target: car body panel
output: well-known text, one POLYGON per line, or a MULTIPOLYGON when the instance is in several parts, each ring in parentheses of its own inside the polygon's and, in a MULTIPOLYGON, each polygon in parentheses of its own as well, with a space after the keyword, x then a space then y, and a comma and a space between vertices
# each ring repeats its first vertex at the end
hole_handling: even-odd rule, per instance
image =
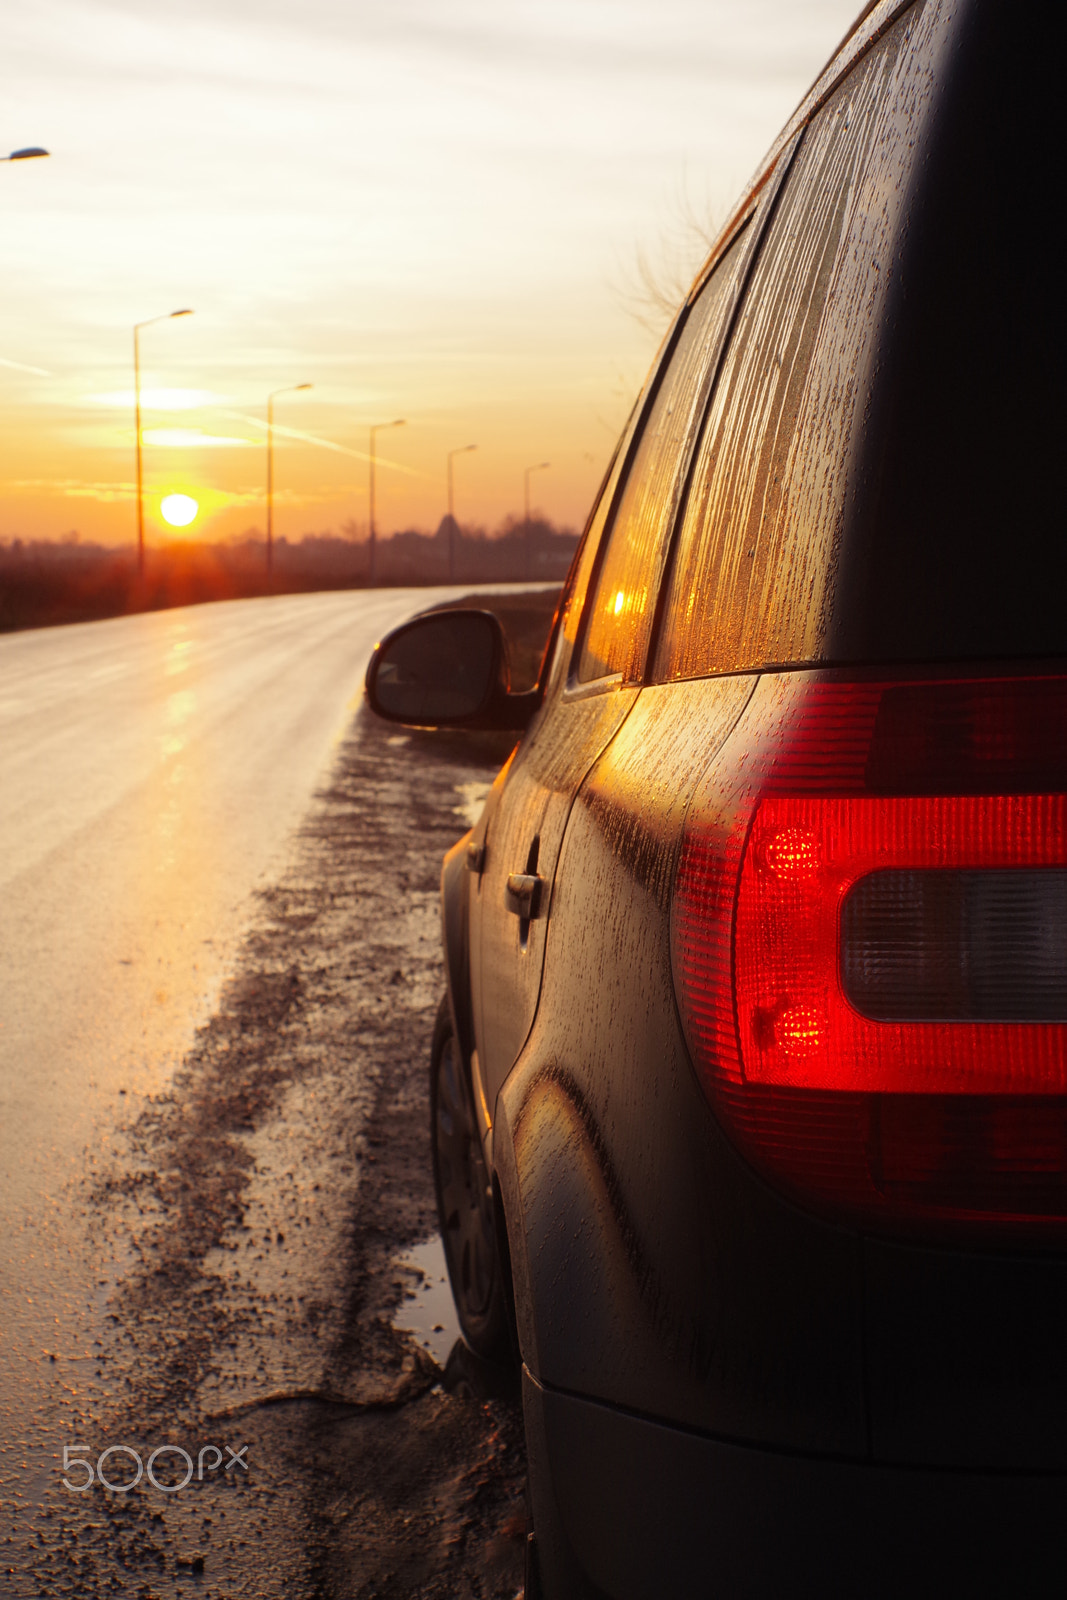
POLYGON ((873 1456, 880 1461, 926 1466, 1067 1472, 1067 1374, 1064 1356, 1064 1334, 1067 1327, 1067 1261, 1049 1257, 928 1248, 868 1238, 864 1244, 864 1314, 873 1456))
POLYGON ((677 1013, 669 955, 669 894, 684 817, 701 773, 735 728, 757 679, 715 679, 648 689, 581 788, 563 844, 539 1015, 523 1055, 502 1093, 517 1193, 504 1198, 521 1222, 521 1238, 509 1229, 512 1254, 524 1249, 536 1342, 522 1355, 541 1382, 612 1400, 646 1413, 745 1438, 863 1455, 867 1447, 861 1361, 859 1245, 854 1236, 798 1212, 751 1174, 718 1129, 695 1080, 677 1013))
POLYGON ((546 663, 543 702, 521 742, 498 775, 471 841, 476 852, 468 857, 467 910, 473 1040, 481 1085, 491 1125, 497 1093, 528 1033, 537 1006, 555 866, 571 802, 588 767, 632 706, 637 692, 608 684, 605 692, 568 703, 565 697, 582 609, 634 429, 632 422, 607 476, 566 587, 556 630, 546 663), (529 871, 541 880, 534 917, 522 919, 509 907, 508 876, 529 871))
POLYGON ((541 1386, 524 1372, 523 1401, 533 1466, 530 1487, 536 1525, 558 1528, 586 1594, 622 1600, 658 1600, 662 1596, 723 1595, 768 1600, 795 1595, 862 1596, 864 1600, 897 1600, 904 1595, 990 1597, 1062 1594, 1067 1575, 1062 1529, 1067 1479, 1057 1475, 912 1470, 766 1451, 692 1433, 541 1386))
POLYGON ((475 933, 479 961, 476 1018, 477 1049, 490 1109, 527 1036, 537 1005, 547 933, 554 913, 553 888, 558 854, 574 795, 593 760, 623 721, 636 699, 637 690, 615 687, 597 695, 552 705, 550 715, 541 715, 513 759, 486 833, 484 866, 476 879, 475 933), (508 879, 511 874, 530 874, 541 880, 539 902, 528 922, 509 906, 508 879))

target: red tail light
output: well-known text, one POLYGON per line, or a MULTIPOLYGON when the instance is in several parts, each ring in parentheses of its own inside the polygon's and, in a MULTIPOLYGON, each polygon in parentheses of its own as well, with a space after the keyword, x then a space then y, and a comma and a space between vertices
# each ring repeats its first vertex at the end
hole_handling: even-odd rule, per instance
POLYGON ((886 683, 766 679, 746 719, 745 743, 732 768, 727 750, 695 800, 688 820, 674 908, 674 961, 683 1015, 698 1072, 719 1116, 752 1163, 799 1197, 862 1220, 1031 1223, 1047 1227, 1067 1219, 1067 793, 1067 679, 886 683))

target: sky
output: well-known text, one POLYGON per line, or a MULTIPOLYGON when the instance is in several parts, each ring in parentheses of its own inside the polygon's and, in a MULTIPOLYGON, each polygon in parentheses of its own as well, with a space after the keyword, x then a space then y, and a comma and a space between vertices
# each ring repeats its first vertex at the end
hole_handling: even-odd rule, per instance
POLYGON ((150 544, 179 537, 228 538, 265 525, 266 395, 305 382, 313 389, 275 398, 275 536, 367 531, 369 426, 405 420, 377 437, 376 524, 380 535, 405 527, 434 528, 447 507, 447 452, 477 445, 454 461, 455 514, 463 525, 492 529, 523 513, 524 468, 550 462, 530 478, 532 508, 560 525, 580 526, 665 328, 668 314, 647 299, 639 263, 678 298, 739 192, 855 16, 860 0, 243 0, 40 0, 8 10, 0 69, 0 152, 41 144, 51 158, 0 166, 0 540, 71 537, 119 545, 136 537, 132 325, 188 306, 195 314, 141 330, 146 534, 150 544), (175 492, 195 498, 200 512, 184 531, 166 527, 159 503, 175 492))

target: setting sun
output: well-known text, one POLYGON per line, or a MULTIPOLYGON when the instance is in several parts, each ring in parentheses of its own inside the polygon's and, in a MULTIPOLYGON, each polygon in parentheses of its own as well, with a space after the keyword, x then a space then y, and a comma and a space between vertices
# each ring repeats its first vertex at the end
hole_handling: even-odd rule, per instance
POLYGON ((860 0, 617 0, 536 5, 362 6, 327 0, 305 7, 218 0, 183 8, 68 0, 19 8, 0 60, 6 115, 30 120, 53 159, 2 165, 4 307, 0 322, 1 536, 123 545, 137 533, 130 491, 137 403, 131 328, 142 323, 139 379, 145 502, 158 532, 219 541, 264 535, 267 394, 309 380, 315 392, 278 399, 275 534, 296 541, 311 533, 367 540, 370 520, 369 428, 403 416, 406 428, 376 437, 375 519, 379 538, 410 529, 432 534, 448 508, 447 459, 453 448, 477 440, 454 485, 457 523, 492 534, 524 514, 527 465, 551 460, 552 471, 538 478, 539 513, 558 528, 580 528, 667 324, 744 182, 860 6, 860 0), (191 525, 160 518, 159 501, 186 472, 200 506, 191 525), (70 217, 79 217, 80 245, 71 259, 70 217))
POLYGON ((160 503, 160 509, 163 519, 172 527, 184 527, 190 525, 198 515, 199 505, 195 499, 187 495, 175 493, 165 496, 160 503))

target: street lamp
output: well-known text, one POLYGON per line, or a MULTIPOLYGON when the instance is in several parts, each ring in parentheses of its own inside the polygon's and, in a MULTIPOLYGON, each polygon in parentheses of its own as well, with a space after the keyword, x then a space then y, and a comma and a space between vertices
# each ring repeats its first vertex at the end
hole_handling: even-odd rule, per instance
POLYGON ((369 585, 374 586, 376 579, 376 540, 375 517, 375 494, 376 434, 380 431, 405 425, 406 419, 396 419, 390 423, 373 425, 369 429, 369 585))
POLYGON ((159 322, 187 316, 193 314, 191 309, 185 308, 149 319, 134 325, 133 334, 135 381, 135 408, 137 496, 138 558, 138 575, 143 578, 145 561, 143 505, 143 463, 139 339, 141 329, 159 322))
POLYGON ((266 567, 269 580, 272 571, 273 557, 273 403, 276 396, 291 392, 300 392, 310 390, 314 385, 306 382, 301 384, 284 386, 269 393, 267 400, 267 475, 266 554, 266 567))
POLYGON ((7 155, 0 157, 0 161, 18 161, 49 156, 50 152, 40 147, 26 147, 14 151, 7 155))
POLYGON ((526 533, 527 553, 527 580, 532 579, 532 535, 530 515, 530 477, 532 473, 550 468, 551 463, 546 461, 524 468, 524 524, 526 533))
POLYGON ((447 453, 447 485, 449 532, 449 560, 448 575, 450 583, 454 581, 456 525, 454 515, 453 470, 453 458, 459 454, 468 453, 477 449, 477 444, 471 444, 465 447, 459 447, 447 453))

